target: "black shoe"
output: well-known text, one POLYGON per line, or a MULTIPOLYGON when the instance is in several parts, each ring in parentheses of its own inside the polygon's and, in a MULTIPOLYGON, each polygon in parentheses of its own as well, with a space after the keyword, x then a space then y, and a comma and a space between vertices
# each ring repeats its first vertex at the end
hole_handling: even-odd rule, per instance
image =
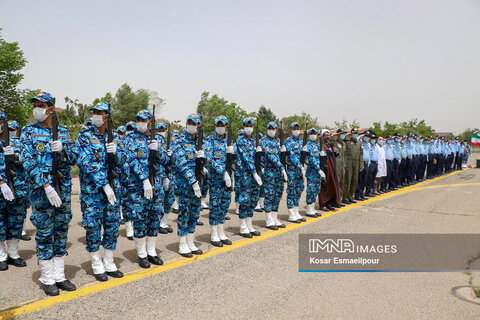
POLYGON ((301 222, 305 222, 306 220, 307 219, 303 217, 299 219, 301 222))
POLYGON ((163 262, 161 258, 157 256, 152 256, 148 255, 147 257, 149 262, 152 264, 157 265, 163 265, 163 262))
POLYGON ((178 214, 179 210, 177 209, 173 209, 172 207, 172 213, 177 214, 178 214))
POLYGON ((63 280, 65 281, 57 282, 56 283, 57 288, 66 291, 74 291, 76 290, 76 286, 68 280, 63 280))
POLYGON ((7 259, 7 263, 12 265, 16 267, 25 267, 26 265, 25 261, 21 258, 13 259, 9 257, 7 259))
POLYGON ((124 219, 121 219, 120 221, 120 225, 124 225, 125 223, 124 219))
POLYGON ((8 263, 5 261, 1 261, 0 264, 0 271, 4 271, 8 270, 8 263))
MULTIPOLYGON (((362 201, 362 198, 360 197, 355 197, 354 199, 358 201, 362 201)), ((352 201, 354 201, 353 199, 352 201)))
POLYGON ((353 200, 349 200, 349 203, 352 204, 357 203, 357 201, 353 200))
POLYGON ((46 295, 51 296, 55 296, 59 295, 59 290, 57 286, 55 284, 51 285, 46 285, 44 284, 42 288, 44 291, 46 295))
POLYGON ((210 241, 211 244, 216 247, 223 247, 223 243, 220 241, 216 242, 218 241, 210 241))
POLYGON ((295 223, 299 223, 303 222, 299 219, 297 220, 291 221, 289 220, 287 221, 295 223))
POLYGON ((166 228, 160 227, 159 229, 159 233, 162 234, 168 234, 168 230, 166 228))
POLYGON ((245 238, 252 238, 253 237, 251 233, 240 233, 241 236, 245 238))
POLYGON ((20 240, 26 241, 30 241, 31 239, 31 237, 27 234, 22 235, 20 236, 20 240))
POLYGON ((346 200, 342 200, 342 203, 346 204, 350 204, 350 202, 346 200))
POLYGON ((116 278, 121 278, 125 275, 120 271, 118 270, 114 271, 106 271, 106 274, 111 277, 116 278))
POLYGON ((173 233, 173 229, 170 227, 165 228, 167 229, 168 233, 173 233))
POLYGON ((133 241, 133 237, 128 237, 127 235, 127 239, 133 241))
POLYGON ((141 268, 150 268, 150 264, 149 260, 145 257, 146 258, 140 258, 139 256, 138 263, 141 268))
POLYGON ((178 253, 182 256, 188 258, 192 258, 193 256, 194 255, 190 252, 186 253, 178 253))
POLYGON ((200 221, 199 222, 198 220, 197 225, 202 226, 204 225, 204 223, 200 221))
POLYGON ((98 274, 94 274, 94 276, 97 281, 104 282, 108 280, 108 277, 106 273, 104 272, 105 273, 98 274))
POLYGON ((261 233, 258 231, 254 231, 249 233, 253 236, 260 236, 261 233))
POLYGON ((228 215, 227 217, 226 215, 225 220, 231 220, 231 219, 228 215))
POLYGON ((275 225, 271 225, 273 226, 267 226, 266 228, 270 229, 271 230, 278 230, 278 227, 275 225))
POLYGON ((199 249, 198 250, 192 251, 190 252, 193 254, 198 255, 202 255, 203 253, 203 251, 199 249))
POLYGON ((316 213, 314 214, 306 214, 307 217, 312 218, 317 218, 318 216, 316 213))
POLYGON ((254 211, 257 212, 263 212, 263 209, 259 208, 260 209, 255 208, 254 211))
POLYGON ((284 224, 275 225, 279 228, 285 228, 286 227, 285 224, 284 224))
POLYGON ((226 240, 221 240, 221 242, 225 245, 232 245, 232 241, 228 239, 224 239, 226 240))

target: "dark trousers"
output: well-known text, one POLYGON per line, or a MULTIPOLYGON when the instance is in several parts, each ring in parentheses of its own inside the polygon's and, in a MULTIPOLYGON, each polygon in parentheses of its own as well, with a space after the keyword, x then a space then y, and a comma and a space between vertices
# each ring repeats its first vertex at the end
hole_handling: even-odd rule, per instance
POLYGON ((358 172, 358 181, 355 193, 355 198, 364 198, 364 193, 366 182, 366 173, 368 170, 368 165, 366 161, 364 164, 364 170, 358 172))
POLYGON ((371 193, 374 186, 375 180, 375 179, 378 167, 378 163, 375 161, 371 161, 368 167, 368 170, 366 178, 366 192, 365 190, 366 195, 372 194, 371 193))
POLYGON ((389 187, 392 175, 392 160, 386 160, 387 174, 388 175, 382 178, 381 187, 381 191, 386 191, 388 186, 389 189, 389 187))
POLYGON ((392 174, 390 178, 389 185, 389 189, 392 189, 397 187, 398 186, 399 176, 398 178, 399 172, 399 161, 398 159, 394 159, 392 162, 392 174))

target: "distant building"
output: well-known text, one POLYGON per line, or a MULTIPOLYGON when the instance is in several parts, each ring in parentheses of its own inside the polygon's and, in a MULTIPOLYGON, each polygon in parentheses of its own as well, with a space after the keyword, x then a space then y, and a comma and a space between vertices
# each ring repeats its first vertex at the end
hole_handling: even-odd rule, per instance
POLYGON ((455 135, 451 132, 437 132, 434 134, 440 137, 454 136, 455 135))

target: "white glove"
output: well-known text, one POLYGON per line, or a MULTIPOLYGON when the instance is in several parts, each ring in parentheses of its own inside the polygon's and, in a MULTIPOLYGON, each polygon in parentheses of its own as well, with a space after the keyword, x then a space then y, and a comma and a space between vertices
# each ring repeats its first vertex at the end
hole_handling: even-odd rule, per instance
POLYGON ((116 144, 112 142, 111 143, 107 143, 106 145, 106 149, 107 153, 117 154, 116 153, 116 144))
POLYGON ((62 142, 57 140, 58 141, 53 141, 51 144, 51 150, 54 152, 62 152, 63 150, 63 146, 62 142))
POLYGON ((306 171, 304 167, 301 168, 301 173, 303 177, 306 177, 306 171))
POLYGON ((171 157, 172 156, 172 152, 169 150, 167 153, 168 157, 171 157))
POLYGON ((253 175, 253 176, 255 179, 258 185, 261 186, 263 185, 262 181, 260 177, 257 173, 258 172, 254 172, 253 175))
POLYGON ((256 148, 256 152, 262 152, 262 148, 263 147, 259 146, 256 148))
POLYGON ((13 201, 14 200, 14 196, 13 193, 9 187, 7 183, 2 183, 0 186, 1 187, 1 191, 5 199, 9 201, 13 201))
POLYGON ((234 153, 234 149, 233 146, 227 146, 226 148, 226 152, 232 154, 234 153))
POLYGON ((12 147, 11 146, 7 146, 3 148, 5 156, 6 155, 14 155, 14 151, 12 147))
POLYGON ((158 144, 157 140, 151 140, 149 144, 149 149, 154 151, 158 151, 158 144))
POLYGON ((205 156, 205 155, 203 150, 200 150, 196 152, 196 157, 199 158, 204 158, 205 156))
POLYGON ((152 199, 153 197, 153 189, 151 184, 149 180, 150 179, 146 179, 142 181, 143 185, 144 193, 144 197, 147 199, 152 199))
POLYGON ((264 167, 261 167, 262 177, 264 174, 264 167))
POLYGON ((115 194, 113 190, 109 184, 103 186, 103 189, 107 197, 109 202, 111 205, 115 205, 115 204, 117 200, 115 196, 115 194))
POLYGON ((322 171, 320 168, 319 173, 322 179, 326 179, 326 176, 324 172, 323 173, 323 169, 322 171))
MULTIPOLYGON (((59 207, 62 205, 62 202, 59 196, 54 188, 50 185, 49 186, 45 188, 46 195, 51 205, 52 205, 58 208, 59 207)), ((3 189, 2 190, 3 192, 3 189)))
POLYGON ((166 192, 169 188, 170 180, 168 178, 164 178, 162 182, 163 188, 166 192))
POLYGON ((302 149, 302 151, 307 152, 308 150, 307 146, 303 146, 302 149))
POLYGON ((226 187, 229 188, 231 187, 232 183, 230 175, 227 173, 229 172, 225 172, 224 175, 224 179, 226 187))
POLYGON ((282 169, 282 175, 285 182, 288 182, 288 176, 286 171, 284 170, 286 169, 282 169))
POLYGON ((203 197, 202 196, 201 189, 199 184, 197 180, 192 186, 194 192, 196 197, 199 198, 203 197))
POLYGON ((281 151, 282 152, 286 152, 286 148, 285 145, 281 146, 280 152, 281 151))
POLYGON ((203 171, 204 176, 207 176, 208 174, 208 172, 207 167, 206 169, 204 166, 203 171))

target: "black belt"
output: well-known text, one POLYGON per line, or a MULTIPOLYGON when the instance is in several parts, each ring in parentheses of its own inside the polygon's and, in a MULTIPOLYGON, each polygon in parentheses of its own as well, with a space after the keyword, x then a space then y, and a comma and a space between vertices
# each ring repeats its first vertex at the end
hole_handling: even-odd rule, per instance
POLYGON ((371 163, 377 163, 377 161, 373 161, 372 159, 371 163))

